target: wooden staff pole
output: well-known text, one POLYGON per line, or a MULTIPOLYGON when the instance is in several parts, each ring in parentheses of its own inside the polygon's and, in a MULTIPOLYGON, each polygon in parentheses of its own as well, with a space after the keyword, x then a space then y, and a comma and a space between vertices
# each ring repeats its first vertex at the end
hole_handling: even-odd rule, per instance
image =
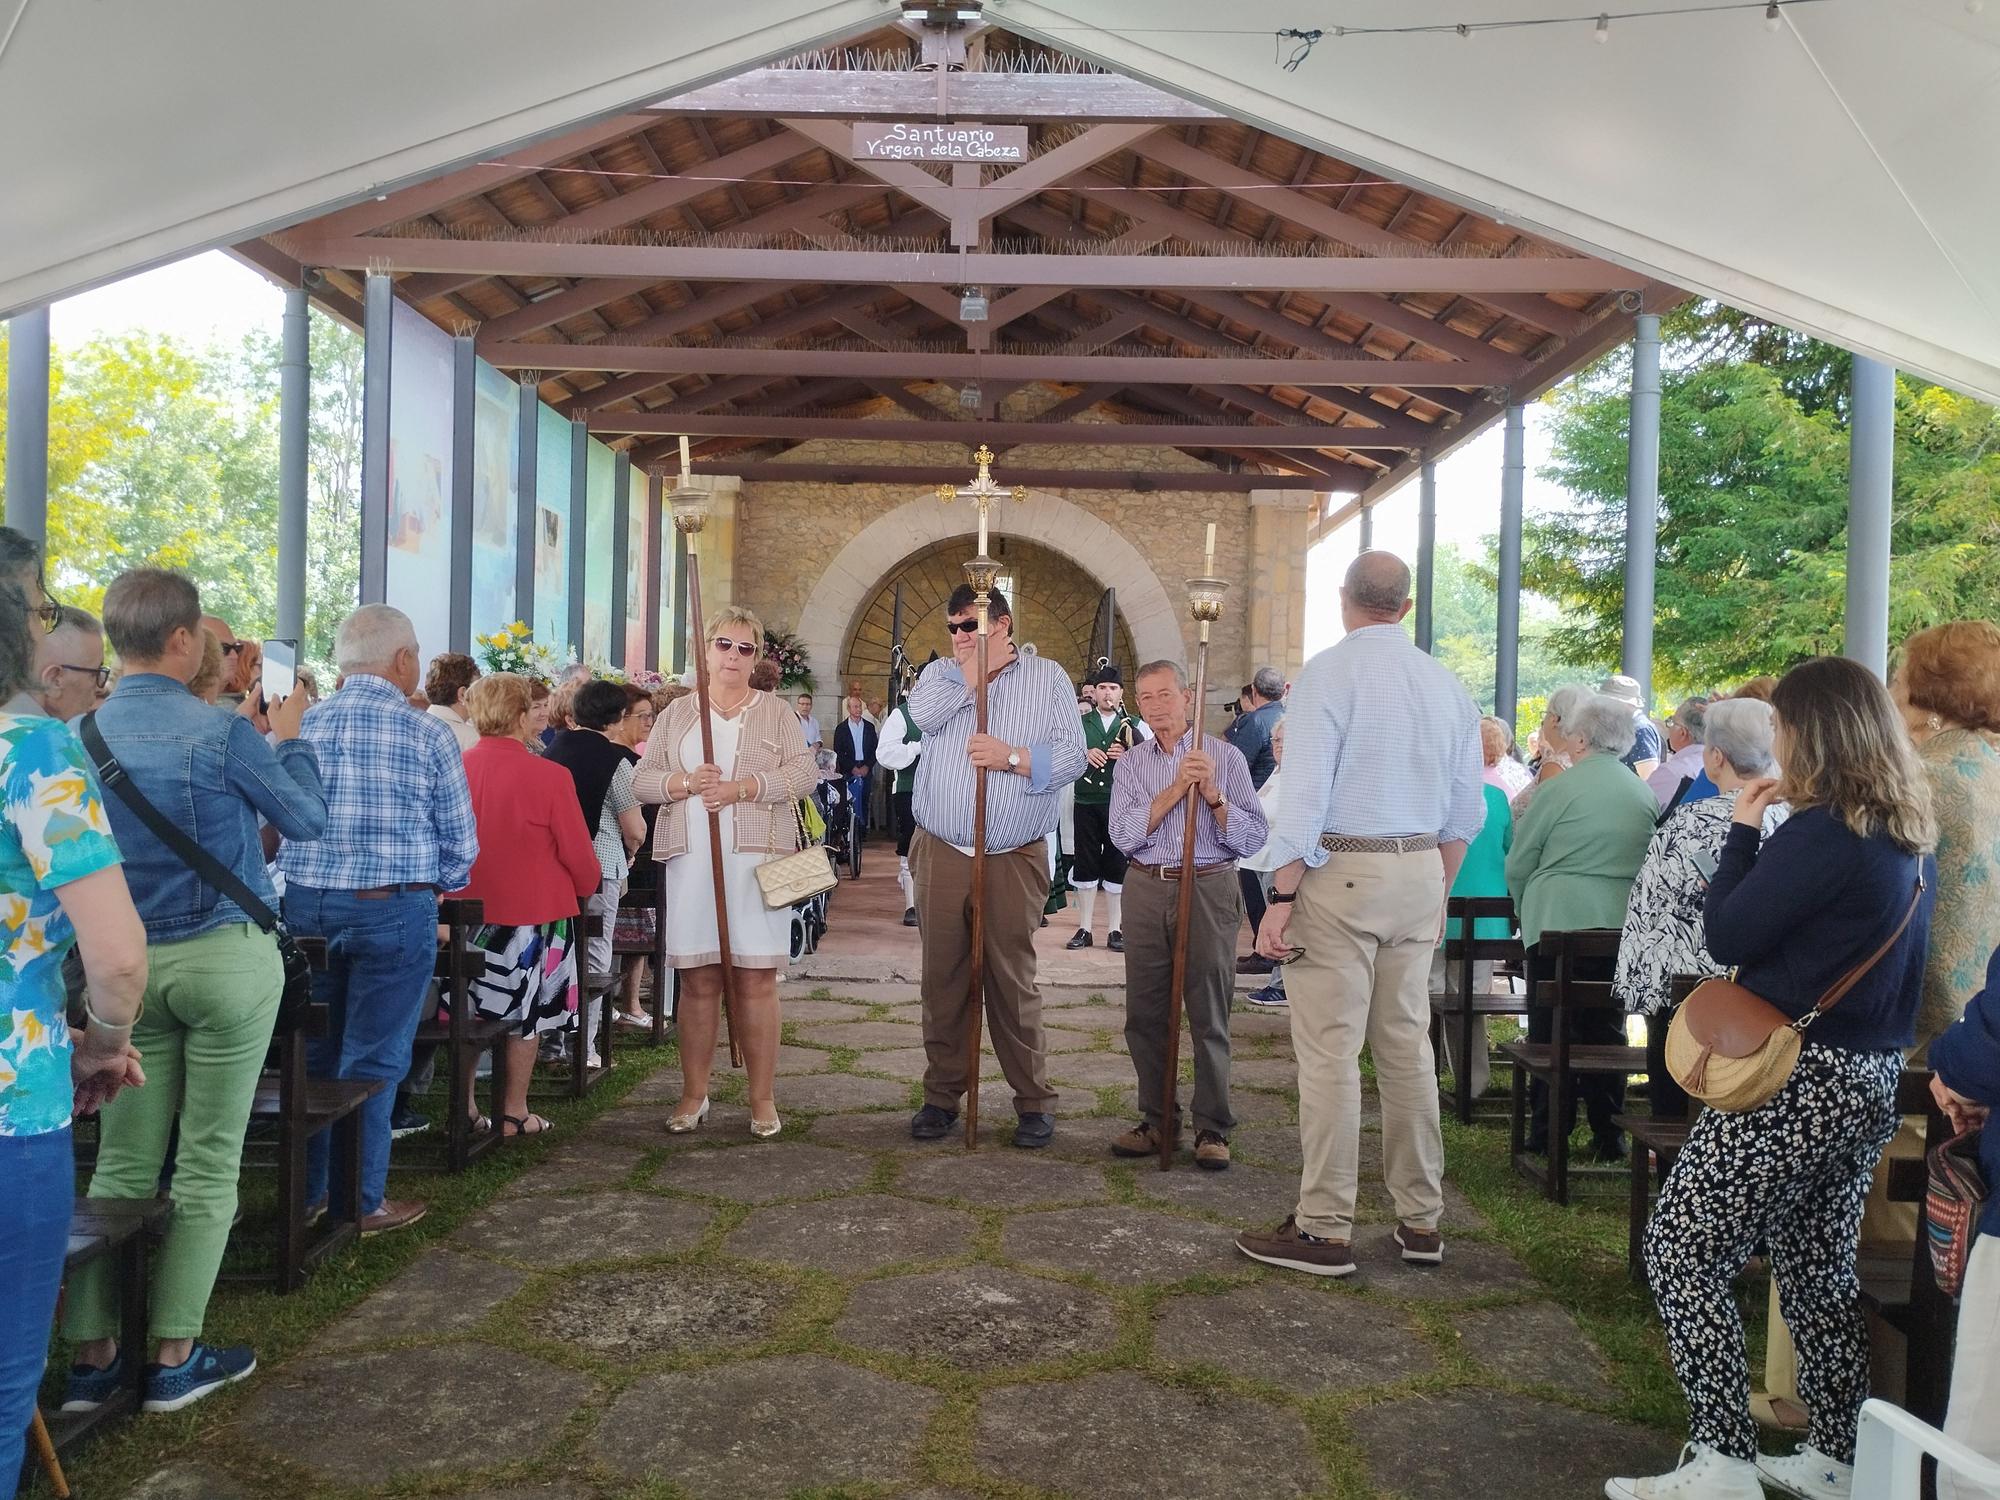
MULTIPOLYGON (((1171 1171, 1175 1137, 1173 1126, 1178 1122, 1178 1067, 1194 892, 1199 791, 1192 785, 1187 792, 1170 980, 1159 1153, 1159 1170, 1171 1171)), ((1213 522, 1207 528, 1204 578, 1189 581, 1190 608, 1199 630, 1189 734, 1189 754, 1201 751, 1204 741, 1203 709, 1205 702, 1210 625, 1220 615, 1221 583, 1213 577, 1215 529, 1213 522)))
MULTIPOLYGON (((731 1067, 741 1068, 743 1064, 735 1017, 736 981, 728 919, 720 811, 707 809, 713 890, 722 982, 722 1009, 728 1038, 731 1067)), ((686 583, 692 624, 701 745, 704 764, 715 764, 714 737, 710 718, 711 706, 710 686, 706 654, 708 648, 702 614, 698 559, 691 548, 686 558, 686 583)))
MULTIPOLYGON (((969 929, 970 953, 968 985, 970 1018, 967 1049, 965 1139, 966 1150, 978 1149, 978 1113, 984 990, 984 917, 986 860, 987 770, 975 767, 974 808, 969 929)), ((975 730, 980 736, 988 733, 988 679, 989 578, 982 587, 976 579, 975 730)))

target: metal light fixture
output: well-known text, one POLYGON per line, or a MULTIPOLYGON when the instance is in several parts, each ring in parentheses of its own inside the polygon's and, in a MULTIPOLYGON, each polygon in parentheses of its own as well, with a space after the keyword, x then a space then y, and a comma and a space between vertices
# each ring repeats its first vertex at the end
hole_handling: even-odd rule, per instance
POLYGON ((958 396, 958 403, 963 410, 976 411, 980 406, 983 396, 982 387, 976 382, 970 382, 961 387, 958 396))
POLYGON ((960 320, 967 323, 987 321, 989 316, 989 302, 982 289, 975 287, 968 287, 961 293, 960 308, 960 320))

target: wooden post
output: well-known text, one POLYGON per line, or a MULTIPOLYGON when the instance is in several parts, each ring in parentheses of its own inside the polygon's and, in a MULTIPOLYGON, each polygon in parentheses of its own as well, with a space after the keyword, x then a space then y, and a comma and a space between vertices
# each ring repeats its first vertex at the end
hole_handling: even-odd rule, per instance
MULTIPOLYGON (((987 770, 976 767, 975 774, 971 886, 969 988, 971 1016, 969 1029, 965 1129, 966 1149, 978 1149, 978 1116, 984 988, 984 958, 983 954, 986 857, 987 770)), ((975 580, 977 632, 976 637, 975 733, 985 735, 988 727, 988 655, 989 599, 991 575, 982 584, 975 580)), ((966 566, 969 574, 980 566, 977 561, 966 566)))
MULTIPOLYGON (((727 1031, 732 1068, 742 1066, 741 1048, 734 1019, 736 983, 728 921, 724 861, 719 810, 707 810, 716 922, 722 979, 722 1009, 727 1031)), ((691 615, 702 755, 705 764, 714 764, 714 738, 710 719, 711 700, 702 617, 698 560, 691 548, 686 558, 688 607, 691 615)))

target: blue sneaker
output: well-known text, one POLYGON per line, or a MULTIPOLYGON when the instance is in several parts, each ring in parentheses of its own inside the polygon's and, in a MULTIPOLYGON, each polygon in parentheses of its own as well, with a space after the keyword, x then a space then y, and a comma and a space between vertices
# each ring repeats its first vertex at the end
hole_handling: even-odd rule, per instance
POLYGON ((185 1408, 221 1388, 249 1376, 257 1369, 254 1353, 247 1345, 218 1348, 197 1340, 187 1361, 175 1367, 147 1364, 142 1412, 171 1412, 185 1408))
POLYGON ((114 1397, 124 1381, 125 1371, 121 1352, 108 1367, 99 1369, 83 1364, 72 1364, 61 1412, 65 1414, 92 1412, 114 1397))

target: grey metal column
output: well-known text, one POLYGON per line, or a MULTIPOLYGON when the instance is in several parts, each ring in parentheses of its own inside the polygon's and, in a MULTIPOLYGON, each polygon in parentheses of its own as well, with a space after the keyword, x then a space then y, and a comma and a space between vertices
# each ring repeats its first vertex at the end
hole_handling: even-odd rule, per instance
POLYGON ((578 660, 587 660, 584 644, 585 592, 588 545, 588 433, 586 416, 580 412, 571 423, 571 465, 568 612, 568 635, 578 660))
POLYGON ((309 297, 303 286, 287 288, 282 328, 280 379, 276 632, 279 638, 305 643, 308 540, 308 479, 311 400, 309 297))
POLYGON ((673 530, 673 582, 671 595, 673 627, 671 645, 672 672, 677 675, 687 671, 689 632, 686 598, 689 546, 687 534, 675 526, 673 530))
POLYGON ((50 313, 46 305, 16 314, 9 322, 5 523, 40 545, 46 541, 50 367, 50 313))
POLYGON ((1373 525, 1374 519, 1372 506, 1364 505, 1359 512, 1359 548, 1363 551, 1371 550, 1373 546, 1373 525))
POLYGON ((630 665, 626 660, 626 626, 629 607, 628 591, 631 461, 629 452, 620 450, 614 457, 613 521, 612 549, 610 663, 622 669, 630 665))
POLYGON ((1415 641, 1419 648, 1427 652, 1434 651, 1434 571, 1436 528, 1436 467, 1434 461, 1425 460, 1420 469, 1418 534, 1416 567, 1415 641))
POLYGON ((390 377, 393 304, 393 280, 388 274, 370 273, 366 280, 364 299, 363 441, 360 529, 359 594, 361 603, 386 602, 391 384, 390 377))
POLYGON ((1657 538, 1661 391, 1658 315, 1640 313, 1635 321, 1629 424, 1622 665, 1624 673, 1638 681, 1645 704, 1651 708, 1657 538))
POLYGON ((643 667, 654 671, 660 670, 663 564, 662 556, 663 498, 663 479, 657 471, 645 475, 644 499, 645 597, 650 603, 644 622, 645 638, 643 667))
POLYGON ((539 426, 538 373, 525 371, 520 374, 517 467, 517 510, 515 532, 515 618, 534 626, 536 557, 539 541, 539 520, 537 498, 537 475, 539 426))
POLYGON ((1524 468, 1524 409, 1517 404, 1505 408, 1497 589, 1497 637, 1494 714, 1510 725, 1514 724, 1517 704, 1524 468))
MULTIPOLYGON (((472 574, 477 360, 473 337, 467 333, 453 338, 452 477, 450 505, 448 650, 469 654, 472 640, 472 574)), ((506 622, 484 622, 488 631, 506 622)))
POLYGON ((1886 678, 1888 649, 1895 405, 1895 372, 1892 366, 1856 354, 1852 366, 1850 440, 1850 477, 1844 654, 1886 678))

